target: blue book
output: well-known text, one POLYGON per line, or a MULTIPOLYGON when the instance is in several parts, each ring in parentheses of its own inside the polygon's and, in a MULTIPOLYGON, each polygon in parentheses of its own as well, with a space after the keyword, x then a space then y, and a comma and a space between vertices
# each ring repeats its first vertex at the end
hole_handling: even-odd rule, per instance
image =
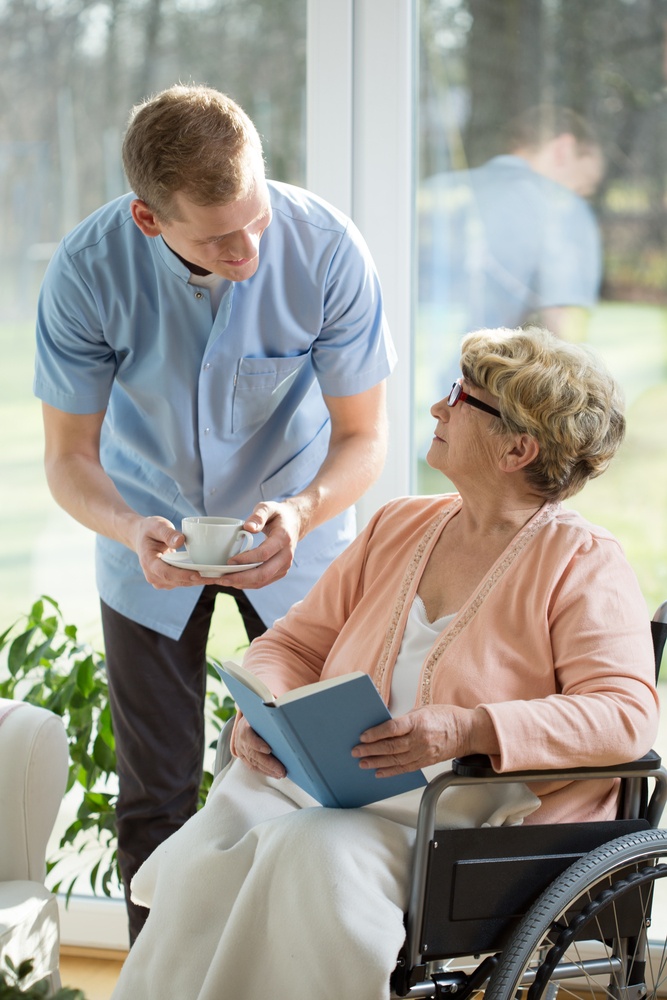
POLYGON ((381 779, 375 777, 374 769, 361 769, 357 758, 351 757, 351 749, 358 744, 362 732, 392 718, 371 678, 363 672, 356 672, 293 689, 276 699, 260 679, 236 663, 228 661, 217 669, 225 686, 250 725, 270 746, 274 755, 286 768, 288 777, 324 806, 338 808, 354 808, 425 786, 427 782, 421 770, 381 779))

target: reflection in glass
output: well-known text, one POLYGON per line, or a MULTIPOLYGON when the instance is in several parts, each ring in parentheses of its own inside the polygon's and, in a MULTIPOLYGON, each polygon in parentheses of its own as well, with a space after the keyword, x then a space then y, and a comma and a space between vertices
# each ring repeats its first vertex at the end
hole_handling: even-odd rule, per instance
POLYGON ((664 361, 667 355, 666 141, 665 6, 648 0, 541 0, 500 4, 491 0, 420 0, 420 104, 418 214, 418 292, 415 353, 415 444, 420 492, 439 490, 423 460, 434 427, 428 405, 446 395, 458 371, 458 346, 463 332, 485 325, 517 325, 536 320, 568 339, 585 340, 603 356, 625 390, 629 431, 624 448, 607 473, 574 499, 573 505, 592 520, 605 525, 619 537, 637 571, 651 609, 667 596, 667 446, 654 421, 664 427, 667 398, 664 361))
POLYGON ((445 387, 458 371, 458 340, 464 331, 487 327, 515 327, 533 319, 569 339, 581 339, 583 333, 582 310, 590 309, 597 300, 601 277, 600 241, 597 222, 583 195, 593 195, 602 177, 604 161, 600 145, 591 127, 575 112, 551 104, 531 107, 508 124, 503 152, 473 169, 445 171, 426 178, 421 188, 419 222, 420 256, 419 281, 420 337, 427 339, 429 356, 435 357, 444 338, 446 356, 438 358, 435 375, 439 381, 445 367, 445 387))

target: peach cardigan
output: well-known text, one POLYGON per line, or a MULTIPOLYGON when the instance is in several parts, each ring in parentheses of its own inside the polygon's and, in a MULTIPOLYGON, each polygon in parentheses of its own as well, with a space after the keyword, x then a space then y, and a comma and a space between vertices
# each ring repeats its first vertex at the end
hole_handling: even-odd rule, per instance
MULTIPOLYGON (((650 748, 657 731, 658 708, 648 614, 635 576, 614 536, 558 504, 548 503, 518 533, 465 606, 437 638, 422 666, 415 704, 448 703, 469 707, 483 706, 492 719, 501 749, 493 764, 497 770, 618 763, 638 756, 650 748)), ((267 682, 275 694, 326 677, 361 669, 369 673, 388 702, 392 675, 410 607, 430 553, 445 525, 461 508, 459 495, 396 499, 381 509, 355 541, 338 557, 304 600, 251 645, 243 663, 267 682)), ((557 822, 613 816, 616 798, 615 783, 603 781, 558 785, 531 785, 544 804, 527 822, 557 822)), ((458 571, 455 551, 449 572, 458 571)))

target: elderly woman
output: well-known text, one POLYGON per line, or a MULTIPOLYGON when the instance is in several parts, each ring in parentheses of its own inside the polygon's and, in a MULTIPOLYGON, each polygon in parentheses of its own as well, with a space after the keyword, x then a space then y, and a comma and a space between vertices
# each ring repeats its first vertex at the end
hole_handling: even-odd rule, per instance
MULTIPOLYGON (((397 499, 382 509, 303 601, 251 646, 244 663, 278 694, 309 682, 359 669, 370 673, 394 718, 362 734, 352 754, 381 781, 388 775, 422 768, 429 777, 456 754, 489 753, 497 771, 621 763, 647 751, 656 735, 657 709, 648 615, 635 577, 614 537, 559 504, 606 468, 624 434, 617 386, 589 353, 534 329, 472 333, 462 342, 461 378, 431 412, 437 423, 427 460, 457 486, 457 494, 397 499)), ((239 716, 232 741, 236 759, 213 788, 205 808, 151 856, 133 880, 134 897, 152 910, 123 971, 114 998, 200 1000, 261 997, 383 1000, 402 939, 416 792, 356 810, 323 809, 292 783, 266 743, 239 716)), ((618 788, 613 780, 543 786, 502 785, 472 799, 467 789, 450 789, 441 804, 440 823, 462 825, 591 820, 614 816, 618 788)))

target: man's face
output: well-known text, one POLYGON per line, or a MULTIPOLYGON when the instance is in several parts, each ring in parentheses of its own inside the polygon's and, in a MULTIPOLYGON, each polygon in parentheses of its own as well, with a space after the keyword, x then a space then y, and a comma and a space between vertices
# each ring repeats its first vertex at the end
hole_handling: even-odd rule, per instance
POLYGON ((247 193, 225 205, 201 206, 194 203, 180 191, 173 196, 174 213, 179 219, 159 223, 160 231, 167 245, 185 261, 232 281, 243 281, 254 275, 259 263, 259 245, 262 234, 271 222, 272 214, 268 189, 262 171, 256 169, 253 182, 247 193))
POLYGON ((575 152, 570 168, 570 182, 568 186, 577 194, 585 198, 591 197, 596 191, 604 175, 605 167, 604 159, 601 151, 594 147, 579 147, 575 152))

